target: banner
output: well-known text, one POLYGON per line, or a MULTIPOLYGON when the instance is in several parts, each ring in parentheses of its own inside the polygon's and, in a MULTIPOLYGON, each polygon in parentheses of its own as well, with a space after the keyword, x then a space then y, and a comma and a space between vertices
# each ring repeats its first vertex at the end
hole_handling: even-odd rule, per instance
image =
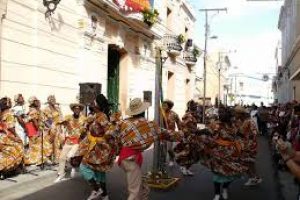
POLYGON ((113 0, 116 5, 120 8, 120 11, 128 13, 137 13, 143 11, 145 9, 151 9, 151 5, 153 1, 154 0, 113 0))

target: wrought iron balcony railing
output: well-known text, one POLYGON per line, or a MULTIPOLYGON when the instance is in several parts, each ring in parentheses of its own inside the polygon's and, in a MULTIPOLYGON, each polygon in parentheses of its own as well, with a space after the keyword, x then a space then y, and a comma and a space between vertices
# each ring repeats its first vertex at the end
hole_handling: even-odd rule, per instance
POLYGON ((192 51, 185 51, 184 54, 184 59, 186 64, 189 65, 195 65, 197 63, 197 59, 194 55, 192 51))
POLYGON ((178 36, 174 35, 166 35, 163 37, 163 41, 164 45, 168 52, 177 56, 181 54, 180 53, 183 49, 181 45, 178 40, 178 36))

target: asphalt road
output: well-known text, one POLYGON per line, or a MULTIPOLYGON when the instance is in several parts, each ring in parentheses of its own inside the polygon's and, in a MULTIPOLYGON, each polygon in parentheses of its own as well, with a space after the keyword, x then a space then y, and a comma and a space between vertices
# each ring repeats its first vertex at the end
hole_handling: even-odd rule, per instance
MULTIPOLYGON (((263 182, 260 186, 249 188, 242 185, 246 180, 245 178, 238 180, 231 185, 230 190, 230 200, 279 200, 279 190, 277 181, 274 177, 274 171, 272 167, 271 159, 267 141, 264 138, 260 138, 259 143, 259 153, 257 161, 258 171, 263 178, 263 182)), ((212 174, 205 168, 199 165, 194 165, 192 168, 196 175, 192 177, 183 177, 179 174, 179 167, 176 166, 170 170, 173 175, 177 177, 182 177, 180 181, 177 186, 167 191, 151 191, 150 198, 152 200, 213 200, 213 193, 212 174)), ((79 177, 74 179, 59 183, 22 198, 22 200, 82 200, 86 199, 90 192, 90 188, 85 181, 79 177)), ((126 200, 126 194, 125 177, 123 172, 120 168, 115 167, 112 172, 108 174, 108 188, 110 196, 110 200, 126 200)), ((152 163, 151 155, 152 151, 145 152, 145 160, 143 168, 144 171, 149 171, 151 168, 151 161, 152 163)))

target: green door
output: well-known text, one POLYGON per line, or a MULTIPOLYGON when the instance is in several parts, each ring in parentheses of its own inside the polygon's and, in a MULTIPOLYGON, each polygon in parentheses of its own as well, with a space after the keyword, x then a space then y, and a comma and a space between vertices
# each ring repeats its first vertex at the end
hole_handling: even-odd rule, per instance
POLYGON ((111 45, 109 45, 108 54, 108 76, 107 91, 107 95, 109 102, 113 104, 112 109, 113 113, 114 112, 118 110, 119 98, 119 70, 120 54, 118 50, 111 45))

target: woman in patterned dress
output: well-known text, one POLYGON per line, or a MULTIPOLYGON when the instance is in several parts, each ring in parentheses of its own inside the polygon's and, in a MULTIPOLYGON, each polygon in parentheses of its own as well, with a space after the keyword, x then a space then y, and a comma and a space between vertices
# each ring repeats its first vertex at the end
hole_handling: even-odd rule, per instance
POLYGON ((58 123, 63 120, 63 116, 60 108, 58 103, 56 103, 56 99, 54 95, 50 95, 47 99, 47 103, 48 105, 43 111, 45 115, 47 124, 50 128, 49 129, 49 135, 51 138, 51 140, 53 148, 53 162, 58 164, 59 160, 59 156, 61 149, 62 144, 64 139, 62 134, 62 129, 61 124, 58 123))
POLYGON ((79 155, 83 157, 80 167, 80 171, 84 178, 92 186, 92 191, 88 199, 89 200, 95 199, 101 196, 101 199, 108 200, 108 195, 106 185, 106 172, 110 170, 113 166, 117 151, 117 146, 114 138, 106 133, 110 128, 111 123, 109 121, 110 107, 108 101, 104 95, 101 94, 96 97, 97 106, 95 108, 95 112, 94 119, 92 123, 89 128, 89 132, 86 138, 80 143, 79 150, 79 155))
POLYGON ((1 99, 0 100, 0 107, 1 111, 0 118, 0 173, 1 179, 5 178, 5 174, 10 171, 12 171, 16 169, 22 164, 24 153, 23 148, 23 144, 21 138, 16 134, 15 129, 15 119, 12 112, 10 111, 11 107, 11 101, 9 98, 5 97, 1 99))
POLYGON ((199 161, 199 155, 197 151, 196 144, 193 142, 196 135, 198 131, 197 126, 197 103, 192 100, 187 103, 187 110, 185 114, 182 118, 181 128, 184 133, 186 138, 186 142, 179 142, 174 149, 176 160, 177 163, 181 166, 181 170, 183 174, 184 175, 193 176, 193 172, 189 170, 191 166, 199 161))
POLYGON ((37 98, 33 96, 34 97, 30 97, 29 102, 28 123, 31 123, 35 130, 36 130, 36 134, 29 137, 29 148, 26 156, 25 163, 25 164, 30 165, 40 165, 44 163, 51 163, 49 158, 52 154, 52 146, 50 142, 50 137, 46 132, 45 117, 43 113, 40 108, 41 106, 40 102, 37 98), (43 140, 43 145, 42 143, 43 140))
POLYGON ((213 179, 215 190, 215 195, 214 200, 228 199, 228 188, 231 182, 237 179, 241 174, 248 169, 244 166, 243 166, 240 160, 242 153, 242 144, 238 137, 238 131, 233 123, 233 112, 228 108, 219 108, 219 121, 215 122, 216 123, 210 125, 210 129, 213 134, 207 138, 205 150, 209 149, 210 158, 206 160, 203 164, 212 170, 213 174, 213 179))
POLYGON ((254 121, 251 118, 248 112, 244 108, 240 106, 236 106, 234 110, 235 114, 235 119, 236 126, 241 134, 244 146, 243 151, 243 155, 242 160, 247 164, 249 168, 248 172, 249 178, 247 182, 246 181, 245 186, 253 186, 258 184, 262 182, 262 180, 257 174, 255 164, 257 152, 257 146, 258 148, 257 139, 258 131, 254 121))

